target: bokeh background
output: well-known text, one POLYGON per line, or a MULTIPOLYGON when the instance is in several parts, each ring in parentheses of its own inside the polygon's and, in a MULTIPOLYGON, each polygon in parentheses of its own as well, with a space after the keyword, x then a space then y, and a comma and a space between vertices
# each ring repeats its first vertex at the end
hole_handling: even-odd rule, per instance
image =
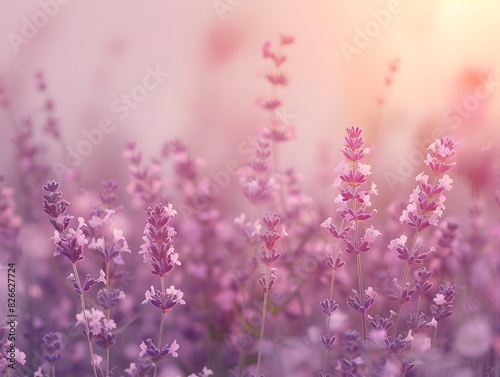
MULTIPOLYGON (((339 146, 347 126, 362 126, 365 139, 372 152, 368 158, 380 193, 374 204, 382 208, 395 198, 406 199, 423 164, 425 146, 437 136, 448 135, 461 143, 452 175, 456 185, 448 198, 446 215, 462 220, 468 219, 472 199, 481 201, 488 218, 499 220, 494 194, 499 187, 500 128, 500 51, 497 46, 500 35, 500 2, 493 0, 351 0, 324 0, 312 2, 293 0, 151 0, 144 2, 125 0, 9 1, 0 3, 0 172, 9 186, 21 187, 27 168, 19 158, 16 135, 29 122, 33 131, 35 144, 43 146, 36 161, 50 168, 42 179, 57 178, 88 188, 97 188, 101 179, 128 180, 127 162, 121 157, 126 143, 134 140, 147 158, 160 155, 165 141, 180 137, 193 155, 204 161, 202 176, 223 170, 230 160, 242 166, 248 157, 237 147, 255 136, 257 128, 266 124, 269 115, 258 106, 258 98, 270 96, 271 90, 264 77, 271 68, 269 60, 262 59, 262 46, 266 41, 277 42, 281 33, 295 37, 295 43, 287 48, 287 63, 282 67, 290 83, 279 93, 288 122, 296 128, 297 138, 281 146, 282 166, 292 166, 304 176, 304 192, 333 210, 333 170, 340 158, 339 146), (151 67, 169 73, 124 120, 112 109, 112 103, 141 83, 151 67), (103 119, 110 119, 115 127, 65 176, 58 176, 53 163, 64 163, 69 149, 74 149, 85 139, 84 132, 97 128, 103 119), (385 25, 379 26, 364 47, 355 47, 358 33, 372 27, 382 12, 390 14, 385 25), (26 24, 36 22, 44 23, 26 37, 26 24), (348 43, 358 49, 348 57, 344 52, 348 43), (61 133, 57 142, 50 138, 50 129, 61 133), (52 12, 45 20, 36 18, 48 9, 52 12)), ((27 219, 21 242, 25 255, 38 255, 44 251, 33 246, 36 241, 48 248, 47 233, 30 226, 29 215, 41 210, 30 208, 32 202, 19 199, 19 210, 27 219)), ((250 210, 235 177, 216 200, 229 219, 250 210)), ((75 208, 87 208, 95 197, 81 197, 75 208)), ((176 185, 165 175, 166 191, 176 185)), ((122 198, 126 198, 125 184, 118 189, 122 198)), ((137 248, 140 239, 129 243, 137 248)))
POLYGON ((44 73, 65 145, 74 147, 82 138, 82 130, 95 128, 103 117, 113 117, 118 127, 77 167, 88 181, 126 170, 117 168, 124 142, 134 139, 148 151, 157 151, 165 139, 181 137, 213 168, 239 155, 233 147, 253 133, 256 126, 266 121, 266 114, 256 107, 255 100, 270 93, 263 76, 269 67, 261 58, 261 47, 266 40, 275 41, 279 33, 296 36, 296 44, 288 51, 289 59, 285 70, 291 82, 282 95, 287 112, 292 114, 299 138, 284 148, 284 160, 306 174, 310 190, 316 185, 313 176, 322 144, 331 149, 337 146, 342 131, 349 125, 359 125, 371 134, 368 141, 385 153, 376 153, 378 170, 398 171, 398 155, 405 157, 412 147, 438 126, 467 144, 463 147, 474 154, 489 144, 498 147, 498 95, 494 92, 467 118, 463 116, 456 130, 449 129, 452 122, 444 118, 447 111, 466 97, 488 76, 497 77, 500 62, 495 42, 499 32, 500 5, 492 0, 396 1, 398 11, 364 49, 346 59, 341 48, 342 43, 353 44, 357 27, 363 29, 373 18, 372 12, 388 10, 389 1, 322 1, 311 4, 298 1, 239 1, 218 10, 219 1, 187 1, 151 1, 146 4, 129 1, 66 1, 36 34, 14 50, 8 33, 22 35, 23 17, 32 21, 44 2, 3 2, 0 14, 2 41, 0 45, 0 76, 10 102, 9 115, 0 114, 2 131, 1 166, 4 173, 15 176, 16 168, 11 159, 14 154, 12 140, 14 126, 41 110, 44 98, 35 91, 35 73, 44 73), (157 66, 171 75, 123 121, 110 111, 110 104, 123 93, 128 93, 144 77, 146 66, 157 66), (395 60, 399 65, 388 86, 386 81, 395 60))

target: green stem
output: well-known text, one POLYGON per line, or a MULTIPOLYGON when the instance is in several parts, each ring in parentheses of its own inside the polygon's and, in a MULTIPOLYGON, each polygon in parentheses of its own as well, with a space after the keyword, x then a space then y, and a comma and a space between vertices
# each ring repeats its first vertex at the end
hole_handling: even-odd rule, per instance
MULTIPOLYGON (((241 290, 242 294, 241 313, 240 317, 241 321, 241 327, 244 328, 244 316, 246 308, 246 297, 248 282, 247 278, 243 283, 241 290)), ((245 362, 246 352, 244 348, 242 348, 239 353, 238 372, 238 377, 242 377, 243 369, 245 366, 245 362)), ((250 241, 248 244, 247 255, 244 268, 246 273, 247 262, 252 259, 252 253, 253 249, 250 241)), ((250 221, 250 225, 253 226, 256 208, 256 205, 252 203, 250 221)), ((235 277, 238 279, 238 276, 235 277)))
MULTIPOLYGON (((329 351, 326 347, 324 353, 323 369, 323 373, 325 376, 327 372, 327 368, 329 351)), ((332 271, 330 285, 330 292, 329 298, 330 300, 333 296, 333 291, 334 287, 335 275, 336 270, 334 268, 332 271)), ((330 327, 331 315, 327 315, 326 326, 326 335, 328 335, 330 331, 330 327)))
POLYGON ((263 308, 262 312, 261 325, 259 342, 258 351, 258 355, 257 366, 255 375, 260 376, 259 372, 260 372, 261 359, 262 355, 262 351, 264 332, 266 317, 269 286, 269 278, 270 270, 268 265, 266 268, 266 290, 264 293, 263 308))
MULTIPOLYGON (((106 289, 109 296, 111 288, 110 283, 110 265, 109 261, 105 261, 105 266, 106 272, 105 270, 106 278, 106 289)), ((106 350, 106 376, 110 375, 109 374, 110 364, 110 349, 109 346, 106 350)), ((109 306, 106 310, 106 315, 109 322, 110 319, 110 310, 109 306)))
MULTIPOLYGON (((363 281, 362 268, 361 255, 359 250, 356 255, 357 274, 358 280, 358 287, 361 303, 363 306, 365 303, 365 297, 363 281)), ((363 338, 366 342, 367 336, 365 320, 365 313, 360 313, 361 317, 361 323, 363 338)), ((358 220, 354 218, 355 242, 356 245, 360 245, 359 238, 359 229, 358 220)), ((354 199, 354 213, 357 213, 357 199, 354 199)), ((355 173, 357 169, 357 162, 353 162, 353 169, 355 173)))
POLYGON ((52 372, 52 377, 56 377, 55 368, 55 364, 52 364, 51 368, 52 372))
MULTIPOLYGON (((398 310, 396 314, 396 318, 392 336, 393 340, 394 339, 396 335, 399 322, 402 305, 401 299, 400 298, 398 306, 398 310)), ((403 290, 408 276, 410 265, 408 261, 407 260, 404 274, 403 279, 401 286, 401 290, 403 290)), ((416 245, 417 238, 419 234, 420 231, 417 230, 415 233, 410 250, 409 254, 410 256, 414 254, 414 250, 416 245)))
POLYGON ((432 342, 431 344, 434 349, 437 349, 435 345, 435 342, 437 334, 437 324, 434 330, 432 342))
MULTIPOLYGON (((361 258, 361 254, 357 253, 359 254, 356 255, 357 265, 358 283, 359 287, 361 303, 364 305, 365 299, 363 282, 362 271, 361 258)), ((361 315, 361 321, 363 338, 366 342, 367 338, 367 333, 366 328, 365 317, 364 313, 360 313, 361 315)))
POLYGON ((418 318, 420 308, 421 300, 421 296, 419 293, 417 301, 416 314, 416 318, 418 318))
MULTIPOLYGON (((401 297, 398 304, 398 309, 396 315, 395 323, 394 325, 392 337, 394 339, 396 335, 399 322, 401 309, 402 308, 402 304, 401 297)), ((407 261, 404 274, 402 284, 401 286, 403 291, 404 288, 409 270, 410 265, 407 261)))
MULTIPOLYGON (((158 349, 161 349, 163 334, 164 330, 165 316, 165 312, 162 311, 160 326, 159 332, 159 336, 157 346, 158 349)), ((161 293, 165 293, 165 287, 164 276, 162 276, 161 279, 161 293)), ((155 363, 153 377, 157 377, 158 367, 158 363, 155 363)))
POLYGON ((281 180, 281 171, 279 149, 277 142, 273 140, 272 142, 272 146, 273 162, 276 178, 277 178, 280 189, 280 197, 282 205, 283 213, 286 213, 286 198, 283 186, 283 182, 281 180))
POLYGON ((84 322, 89 350, 90 355, 90 359, 94 377, 97 377, 97 373, 96 366, 94 360, 94 356, 92 343, 89 337, 90 330, 89 328, 88 321, 86 313, 85 301, 81 283, 76 265, 76 263, 72 264, 75 277, 80 290, 81 291, 80 298, 82 310, 84 318, 84 322))
MULTIPOLYGON (((331 277, 330 282, 329 294, 328 299, 333 299, 334 287, 336 270, 332 269, 331 277)), ((323 370, 323 374, 326 375, 327 373, 327 369, 329 350, 325 348, 324 353, 323 370)), ((330 331, 331 315, 327 316, 326 325, 326 333, 324 333, 328 336, 330 331)), ((340 253, 339 248, 340 243, 340 239, 337 239, 335 251, 336 251, 335 257, 338 257, 340 253)), ((344 220, 343 218, 340 227, 340 229, 342 229, 344 224, 344 220)), ((335 263, 335 259, 333 262, 335 263)))

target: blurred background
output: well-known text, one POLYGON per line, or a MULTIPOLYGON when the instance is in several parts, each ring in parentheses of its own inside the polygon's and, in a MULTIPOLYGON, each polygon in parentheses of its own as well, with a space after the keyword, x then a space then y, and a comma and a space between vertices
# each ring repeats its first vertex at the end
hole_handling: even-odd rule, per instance
MULTIPOLYGON (((285 125, 295 128, 296 138, 280 145, 281 167, 292 167, 302 175, 304 191, 333 214, 336 191, 331 188, 346 126, 360 126, 371 152, 367 159, 380 193, 373 205, 380 209, 379 221, 388 220, 388 204, 395 199, 406 200, 415 184, 414 178, 422 169, 428 144, 446 134, 461 143, 456 156, 457 166, 451 173, 455 186, 447 198, 445 216, 468 221, 478 200, 482 203, 489 233, 500 239, 495 192, 499 189, 500 107, 500 52, 498 48, 500 4, 497 0, 326 0, 311 2, 292 0, 151 0, 144 2, 125 0, 38 0, 0 2, 0 172, 7 186, 16 188, 17 213, 23 217, 20 243, 24 255, 47 259, 51 230, 36 227, 41 215, 41 183, 49 179, 60 179, 65 190, 80 194, 71 196, 73 213, 89 211, 97 201, 96 191, 104 178, 119 182, 119 202, 129 209, 127 161, 122 157, 126 144, 134 141, 147 159, 160 159, 166 142, 180 137, 193 157, 200 160, 201 176, 214 180, 246 164, 258 129, 268 124, 270 114, 262 109, 263 100, 276 96, 282 103, 277 115, 285 125), (281 35, 293 37, 295 41, 284 50, 287 60, 279 67, 288 83, 275 90, 265 77, 275 69, 269 59, 263 59, 264 46, 278 47, 281 35)), ((249 214, 251 205, 245 200, 236 177, 219 187, 216 204, 229 224, 242 212, 249 214)), ((132 216, 140 225, 118 218, 134 252, 139 248, 144 219, 132 216)), ((168 166, 163 184, 167 198, 175 188, 175 176, 168 166)), ((127 358, 135 357, 137 341, 127 351, 127 358)), ((235 229, 227 227, 224 241, 232 238, 235 229)), ((42 272, 49 276, 49 269, 44 263, 42 272)), ((30 296, 43 297, 38 290, 30 296)))
MULTIPOLYGON (((148 154, 157 153, 165 140, 181 137, 195 154, 206 161, 208 170, 221 168, 229 160, 243 158, 235 146, 255 134, 255 129, 266 122, 267 114, 256 106, 256 98, 269 95, 271 89, 265 79, 270 63, 262 59, 261 47, 267 41, 276 42, 280 33, 296 37, 295 43, 287 51, 288 59, 283 69, 290 83, 280 93, 285 110, 297 132, 297 139, 283 146, 283 164, 306 173, 307 189, 317 194, 318 165, 329 152, 334 166, 340 155, 335 152, 346 126, 358 125, 368 133, 367 141, 372 147, 375 170, 385 174, 385 180, 376 180, 379 186, 395 190, 405 186, 403 180, 391 181, 411 155, 411 151, 430 139, 433 130, 458 138, 462 143, 462 152, 476 156, 482 148, 490 146, 491 154, 498 152, 498 109, 499 53, 496 44, 499 28, 500 4, 494 1, 444 0, 416 1, 321 1, 313 5, 298 1, 279 0, 267 1, 150 1, 145 4, 129 1, 59 1, 2 2, 0 16, 0 70, 2 97, 8 104, 0 114, 0 172, 14 180, 19 170, 13 162, 15 130, 30 118, 35 128, 46 121, 45 101, 49 98, 53 106, 52 115, 61 133, 61 149, 44 154, 50 162, 63 162, 68 146, 74 149, 84 137, 82 131, 97 128, 103 118, 111 119, 116 127, 76 167, 86 183, 127 172, 120 156, 126 142, 133 140, 148 154), (122 119, 111 109, 112 102, 129 93, 147 74, 147 67, 158 67, 169 75, 122 119), (483 81, 490 81, 486 95, 467 103, 467 98, 483 87, 483 81), (37 73, 43 74, 46 92, 37 91, 37 73), (462 113, 453 107, 458 105, 466 108, 462 113)), ((475 159, 461 164, 461 169, 472 169, 479 161, 475 159)))

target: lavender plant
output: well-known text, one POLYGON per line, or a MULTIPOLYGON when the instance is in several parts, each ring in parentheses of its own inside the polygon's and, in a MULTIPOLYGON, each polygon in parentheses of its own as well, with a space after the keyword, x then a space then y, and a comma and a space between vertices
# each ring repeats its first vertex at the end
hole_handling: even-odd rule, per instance
POLYGON ((363 339, 367 339, 366 320, 367 311, 374 304, 374 296, 365 293, 364 287, 361 254, 369 251, 380 232, 371 227, 364 230, 364 237, 361 238, 360 224, 369 219, 375 214, 376 210, 369 211, 371 195, 377 194, 376 185, 372 183, 369 189, 363 188, 367 180, 367 176, 371 174, 371 167, 360 162, 365 155, 369 153, 369 149, 364 147, 364 141, 361 136, 362 130, 358 127, 351 127, 347 129, 347 136, 343 140, 344 147, 342 152, 346 160, 342 160, 337 168, 338 176, 333 186, 339 189, 340 193, 335 200, 338 207, 337 213, 342 220, 338 229, 334 224, 331 217, 320 225, 331 233, 337 240, 334 253, 330 255, 326 262, 331 271, 329 297, 321 301, 323 312, 327 317, 326 326, 326 334, 320 338, 325 349, 324 355, 323 370, 319 376, 328 376, 328 353, 336 338, 330 335, 330 321, 332 313, 337 309, 338 305, 333 298, 336 271, 344 266, 345 262, 341 258, 343 253, 340 247, 340 240, 345 243, 345 252, 356 256, 356 260, 358 284, 358 290, 353 290, 353 294, 347 298, 348 305, 361 314, 361 326, 363 339))
MULTIPOLYGON (((48 181, 43 187, 45 193, 43 197, 43 211, 51 218, 50 222, 55 229, 53 239, 55 247, 54 256, 64 255, 72 264, 73 272, 67 277, 77 295, 79 296, 81 305, 81 314, 77 314, 78 323, 83 323, 85 329, 83 333, 87 341, 89 350, 90 362, 94 377, 98 377, 96 362, 98 359, 94 353, 93 348, 92 341, 95 335, 100 332, 100 319, 97 311, 90 312, 86 308, 85 298, 84 294, 92 288, 95 284, 100 283, 106 284, 105 273, 101 270, 99 278, 93 278, 89 273, 82 285, 78 270, 77 263, 83 259, 83 254, 84 248, 88 243, 82 228, 87 226, 82 217, 78 217, 78 225, 76 229, 70 227, 73 217, 66 213, 70 203, 62 198, 62 192, 58 191, 60 184, 55 181, 48 181), (97 326, 91 327, 91 319, 94 323, 97 319, 97 326)), ((104 324, 107 332, 114 326, 110 321, 104 324)))
POLYGON ((277 275, 277 269, 271 266, 280 259, 281 255, 276 248, 276 244, 282 237, 288 236, 283 225, 280 232, 277 228, 280 222, 280 219, 276 213, 271 217, 268 213, 263 219, 266 230, 262 232, 260 223, 256 228, 256 233, 263 243, 261 250, 262 254, 260 260, 265 267, 265 271, 258 280, 258 282, 264 294, 262 309, 262 315, 260 329, 260 333, 258 349, 258 356, 255 376, 262 376, 259 374, 261 365, 262 350, 266 319, 268 301, 269 293, 272 289, 276 281, 277 275))
POLYGON ((158 204, 153 208, 148 208, 148 216, 143 238, 144 242, 141 247, 140 255, 142 254, 145 262, 152 267, 151 273, 160 277, 161 290, 157 290, 153 285, 145 294, 145 299, 142 304, 150 303, 155 307, 161 310, 161 319, 158 339, 155 346, 151 337, 141 343, 139 356, 148 358, 154 365, 153 377, 157 375, 159 362, 163 360, 170 354, 173 358, 178 357, 177 350, 180 348, 175 339, 170 345, 163 345, 163 336, 165 319, 166 313, 170 312, 177 304, 184 305, 183 292, 172 285, 166 289, 165 280, 168 273, 171 272, 176 265, 180 265, 179 256, 174 250, 173 243, 173 238, 176 233, 173 227, 169 226, 170 219, 177 214, 170 203, 166 206, 158 204))
MULTIPOLYGON (((0 81, 0 107, 9 114, 21 177, 0 181, 0 271, 9 263, 18 267, 16 321, 0 323, 0 374, 9 376, 180 377, 228 376, 233 377, 267 376, 300 377, 316 374, 322 377, 407 377, 464 375, 493 377, 498 374, 500 299, 497 274, 500 270, 498 208, 489 204, 500 203, 478 173, 466 175, 473 181, 472 200, 455 200, 450 218, 444 216, 448 192, 463 182, 450 176, 458 144, 446 136, 438 139, 428 147, 424 171, 415 176, 416 184, 407 201, 383 191, 376 201, 378 211, 371 208, 379 189, 372 181, 365 138, 378 153, 371 131, 381 128, 348 127, 340 151, 342 158, 335 172, 333 211, 304 187, 300 171, 281 163, 280 146, 296 137, 295 130, 284 117, 282 89, 288 85, 286 50, 295 40, 283 35, 277 43, 265 43, 261 53, 270 66, 264 77, 270 85, 270 94, 257 102, 266 112, 266 124, 257 131, 247 163, 233 172, 239 182, 227 182, 228 190, 238 183, 246 203, 222 192, 226 187, 216 186, 212 166, 206 164, 186 142, 175 139, 164 143, 159 155, 146 162, 135 142, 127 144, 124 155, 131 181, 126 184, 118 169, 109 173, 98 190, 88 189, 86 181, 95 179, 95 173, 77 182, 68 182, 64 198, 58 181, 48 181, 43 187, 43 209, 53 229, 53 255, 66 258, 51 258, 44 243, 48 224, 39 222, 40 210, 30 205, 48 171, 44 153, 64 136, 43 74, 35 77, 42 98, 43 130, 32 120, 16 120, 3 85, 0 81), (119 195, 124 185, 131 203, 119 195), (64 261, 71 261, 71 271, 65 272, 64 261)), ((378 108, 385 106, 399 60, 391 63, 378 108)), ((493 154, 486 155, 491 164, 487 172, 488 180, 497 173, 493 154)))

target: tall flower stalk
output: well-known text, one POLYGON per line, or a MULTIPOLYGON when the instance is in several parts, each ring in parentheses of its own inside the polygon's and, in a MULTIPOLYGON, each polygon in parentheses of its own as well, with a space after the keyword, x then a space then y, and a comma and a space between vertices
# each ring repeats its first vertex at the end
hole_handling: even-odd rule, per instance
POLYGON ((83 230, 87 226, 82 217, 78 218, 78 227, 75 229, 70 227, 73 217, 66 213, 70 203, 62 198, 62 192, 58 191, 60 184, 55 181, 50 181, 42 187, 45 192, 43 196, 43 209, 46 214, 51 217, 50 222, 55 229, 53 238, 55 246, 54 256, 63 255, 71 261, 73 272, 67 277, 80 299, 82 311, 82 321, 85 327, 84 333, 88 344, 90 359, 94 377, 98 377, 96 362, 97 355, 94 355, 92 343, 93 335, 90 328, 84 293, 88 291, 96 284, 100 282, 106 284, 105 275, 102 269, 99 278, 93 278, 88 274, 85 281, 82 285, 77 266, 77 263, 83 259, 83 255, 84 248, 88 243, 83 230))
POLYGON ((333 298, 333 290, 336 271, 344 265, 339 248, 340 239, 344 242, 346 252, 356 256, 358 291, 353 290, 353 296, 348 296, 348 304, 360 313, 363 339, 367 338, 365 319, 367 310, 372 306, 375 298, 371 296, 365 297, 364 287, 361 254, 369 251, 376 238, 380 233, 372 227, 365 229, 363 239, 360 235, 360 223, 369 219, 375 214, 376 210, 369 211, 371 196, 377 194, 376 186, 373 182, 368 190, 364 187, 368 177, 371 173, 371 166, 360 162, 369 152, 369 148, 364 148, 365 143, 361 135, 362 131, 360 127, 349 127, 343 141, 344 148, 341 150, 345 158, 341 160, 336 170, 338 174, 333 186, 338 189, 339 193, 335 200, 337 206, 337 213, 341 219, 341 225, 337 229, 331 217, 324 221, 321 226, 331 233, 336 239, 335 254, 328 257, 327 264, 331 270, 329 296, 320 303, 327 318, 325 335, 320 338, 325 349, 323 365, 323 371, 320 376, 329 376, 327 369, 328 353, 336 338, 330 335, 330 322, 332 313, 337 309, 338 305, 333 298))
MULTIPOLYGON (((282 172, 279 150, 279 144, 295 138, 295 128, 289 125, 290 120, 286 118, 286 114, 279 113, 282 103, 278 93, 279 88, 287 86, 289 81, 287 76, 283 70, 283 64, 287 61, 287 57, 282 50, 295 42, 294 37, 284 35, 280 35, 279 43, 274 48, 271 42, 266 42, 262 49, 262 55, 264 59, 269 59, 272 64, 272 68, 266 75, 266 79, 271 87, 271 93, 269 99, 259 99, 258 102, 265 111, 269 112, 269 120, 267 126, 263 128, 262 136, 271 142, 274 170, 276 178, 280 179, 282 172)), ((286 208, 285 197, 282 181, 280 184, 280 193, 282 204, 284 209, 286 208)))
POLYGON ((389 249, 397 253, 398 258, 406 262, 402 283, 399 287, 398 308, 396 314, 395 323, 391 337, 395 339, 401 314, 401 309, 403 304, 410 301, 412 294, 416 291, 407 283, 411 265, 421 263, 435 248, 425 251, 417 244, 418 238, 422 231, 431 226, 437 226, 445 208, 444 203, 446 199, 444 192, 451 190, 453 180, 445 173, 457 163, 448 161, 456 154, 455 149, 458 144, 447 137, 442 137, 428 147, 428 153, 424 163, 430 170, 432 174, 432 183, 429 183, 429 175, 422 172, 416 176, 417 186, 409 197, 409 203, 400 217, 400 222, 405 223, 415 231, 410 248, 406 246, 407 238, 404 234, 390 242, 389 249))
POLYGON ((178 304, 184 305, 183 292, 172 285, 167 289, 165 285, 165 277, 177 265, 181 265, 178 253, 174 252, 173 242, 173 238, 176 234, 174 228, 169 225, 170 221, 177 213, 170 203, 166 206, 157 203, 153 208, 148 208, 148 216, 143 238, 144 242, 139 253, 143 254, 144 262, 148 264, 152 267, 151 274, 159 276, 161 286, 160 291, 151 286, 150 290, 145 292, 145 299, 142 304, 150 303, 155 307, 161 310, 161 317, 158 340, 156 346, 150 338, 141 343, 139 356, 149 358, 154 364, 154 368, 153 377, 157 376, 159 362, 168 356, 179 357, 176 351, 180 348, 175 339, 169 346, 162 346, 165 320, 166 313, 170 311, 178 304))
POLYGON ((283 225, 280 232, 277 228, 281 220, 276 213, 272 216, 266 214, 262 219, 266 229, 262 232, 262 227, 259 223, 256 228, 255 234, 259 237, 262 243, 261 248, 261 254, 260 261, 263 263, 264 271, 258 281, 262 291, 264 293, 258 350, 258 356, 255 376, 261 377, 260 372, 264 334, 269 293, 274 286, 277 276, 277 269, 271 266, 282 256, 276 249, 276 244, 283 236, 288 236, 283 225))
MULTIPOLYGON (((117 303, 125 298, 125 293, 119 289, 112 286, 112 272, 120 265, 124 264, 122 253, 126 252, 130 254, 130 250, 121 230, 111 227, 116 210, 121 209, 118 207, 115 209, 111 208, 116 199, 115 191, 117 190, 118 186, 114 181, 103 181, 101 184, 101 190, 99 196, 102 204, 93 210, 91 219, 88 222, 89 227, 92 238, 89 248, 94 251, 104 265, 106 278, 106 287, 98 291, 97 296, 97 302, 105 311, 108 324, 111 319, 111 308, 117 305, 117 303)), ((114 343, 114 339, 113 335, 105 329, 96 343, 106 349, 106 375, 108 375, 110 370, 110 348, 114 343)))

